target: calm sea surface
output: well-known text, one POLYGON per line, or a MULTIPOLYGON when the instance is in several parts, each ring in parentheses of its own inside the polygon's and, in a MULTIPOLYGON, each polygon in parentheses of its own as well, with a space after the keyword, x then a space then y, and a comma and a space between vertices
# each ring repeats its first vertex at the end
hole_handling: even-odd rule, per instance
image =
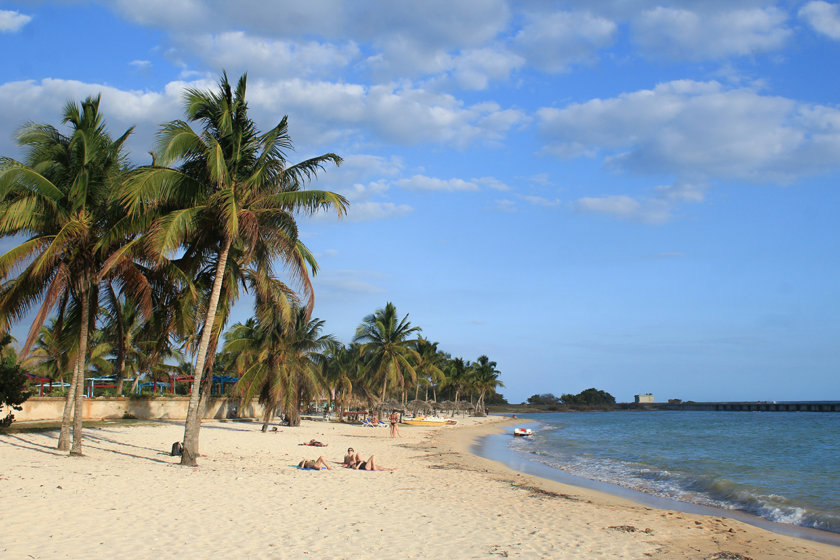
POLYGON ((687 411, 623 412, 529 414, 520 417, 535 431, 531 438, 515 438, 508 435, 504 441, 509 451, 525 459, 587 479, 609 483, 661 497, 710 507, 744 511, 771 521, 840 533, 840 413, 770 412, 697 412, 687 411))

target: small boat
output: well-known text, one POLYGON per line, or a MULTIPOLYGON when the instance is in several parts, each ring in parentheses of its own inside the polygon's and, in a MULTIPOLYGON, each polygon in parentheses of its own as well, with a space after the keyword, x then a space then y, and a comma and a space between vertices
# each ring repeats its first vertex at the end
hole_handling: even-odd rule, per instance
POLYGON ((533 434, 532 430, 527 428, 515 428, 513 433, 514 437, 519 437, 532 436, 533 434))
POLYGON ((403 424, 422 426, 439 426, 455 424, 455 421, 450 419, 439 417, 416 417, 416 418, 404 420, 403 424))

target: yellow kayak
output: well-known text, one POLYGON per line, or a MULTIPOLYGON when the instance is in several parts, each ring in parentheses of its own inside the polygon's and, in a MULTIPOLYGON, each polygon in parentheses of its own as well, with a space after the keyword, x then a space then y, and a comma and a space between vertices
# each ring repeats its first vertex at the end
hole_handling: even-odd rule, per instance
POLYGON ((425 426, 441 426, 449 424, 453 424, 456 422, 450 419, 442 418, 429 418, 419 417, 412 419, 408 420, 404 420, 403 423, 410 425, 425 426))

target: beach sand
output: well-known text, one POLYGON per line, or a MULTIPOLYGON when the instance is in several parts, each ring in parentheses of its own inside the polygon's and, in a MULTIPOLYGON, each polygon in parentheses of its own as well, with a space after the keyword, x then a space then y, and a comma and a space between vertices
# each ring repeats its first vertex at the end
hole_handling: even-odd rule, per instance
POLYGON ((201 432, 201 456, 198 468, 181 467, 167 452, 183 435, 183 424, 159 422, 135 425, 109 424, 85 428, 84 457, 71 457, 55 450, 57 431, 0 435, 0 558, 128 558, 249 558, 390 559, 548 558, 769 559, 838 559, 840 548, 772 533, 731 519, 689 514, 651 508, 614 496, 516 473, 499 463, 469 454, 469 447, 476 437, 497 430, 509 420, 494 417, 458 419, 457 427, 399 427, 403 437, 391 440, 388 429, 307 420, 300 426, 262 434, 259 422, 204 422, 201 432), (338 466, 348 446, 366 458, 373 453, 380 465, 399 469, 392 472, 360 472, 338 466), (306 471, 293 467, 302 459, 315 459, 323 454, 334 470, 306 471), (314 438, 330 445, 322 448, 299 445, 314 438))

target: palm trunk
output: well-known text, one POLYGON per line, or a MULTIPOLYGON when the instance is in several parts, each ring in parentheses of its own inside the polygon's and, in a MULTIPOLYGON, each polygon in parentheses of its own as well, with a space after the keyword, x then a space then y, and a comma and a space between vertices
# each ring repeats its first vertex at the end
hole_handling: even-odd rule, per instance
POLYGON ((109 281, 108 288, 114 307, 116 330, 115 368, 117 389, 117 396, 122 395, 122 385, 125 375, 124 371, 126 354, 125 333, 124 317, 121 312, 120 303, 111 283, 109 281))
POLYGON ((227 238, 219 254, 213 285, 211 292, 204 324, 205 326, 198 351, 192 387, 185 425, 184 440, 184 447, 180 465, 197 466, 196 457, 198 453, 200 424, 199 411, 200 383, 203 372, 210 340, 212 334, 216 311, 223 281, 226 263, 232 240, 227 238))
POLYGON ((213 369, 215 361, 218 342, 218 334, 214 334, 208 347, 208 356, 205 367, 206 374, 202 379, 202 390, 200 393, 199 410, 205 410, 207 401, 212 391, 213 377, 213 369))
POLYGON ((270 422, 275 405, 271 405, 267 404, 265 408, 265 411, 263 425, 261 429, 262 432, 267 432, 268 426, 270 422))
POLYGON ((81 318, 77 375, 78 379, 75 389, 75 398, 72 446, 70 452, 71 456, 82 456, 83 403, 85 362, 88 338, 88 323, 90 315, 89 291, 84 291, 81 297, 81 318))
POLYGON ((78 380, 78 354, 74 364, 74 368, 70 386, 65 397, 65 405, 63 413, 59 439, 57 447, 58 450, 66 451, 70 451, 70 426, 74 401, 75 387, 78 380))

